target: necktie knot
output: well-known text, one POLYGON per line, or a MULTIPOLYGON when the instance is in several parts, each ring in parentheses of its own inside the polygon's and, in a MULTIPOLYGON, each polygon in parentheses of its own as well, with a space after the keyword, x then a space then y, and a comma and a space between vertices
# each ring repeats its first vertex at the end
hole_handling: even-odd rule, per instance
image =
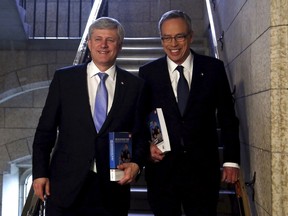
POLYGON ((103 72, 100 72, 96 75, 98 75, 101 80, 101 81, 105 81, 107 78, 108 76, 109 75, 103 72))
POLYGON ((179 75, 183 75, 183 68, 185 68, 181 65, 178 65, 176 68, 176 70, 181 74, 179 75))

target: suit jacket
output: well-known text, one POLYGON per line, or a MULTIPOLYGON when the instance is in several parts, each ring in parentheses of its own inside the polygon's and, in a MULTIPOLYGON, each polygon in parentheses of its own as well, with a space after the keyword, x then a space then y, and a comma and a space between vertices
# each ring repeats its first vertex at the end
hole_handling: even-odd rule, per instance
POLYGON ((87 64, 82 64, 61 69, 56 71, 50 86, 45 106, 44 106, 35 135, 33 146, 33 179, 41 177, 49 177, 51 186, 51 193, 56 202, 60 206, 66 207, 72 204, 81 188, 84 181, 91 167, 94 157, 96 157, 97 165, 97 172, 102 182, 109 187, 109 149, 108 132, 115 131, 113 132, 122 131, 132 132, 133 149, 133 162, 137 162, 140 167, 144 164, 144 149, 140 138, 141 120, 142 96, 144 81, 128 72, 116 67, 117 72, 115 94, 111 109, 99 133, 95 129, 90 107, 87 83, 87 64), (53 155, 50 164, 50 155, 53 149, 53 155), (54 149, 57 134, 58 132, 57 144, 54 149))
POLYGON ((177 171, 184 167, 187 169, 186 175, 191 179, 192 188, 202 190, 210 186, 217 189, 220 181, 220 170, 218 146, 217 125, 218 123, 221 129, 221 141, 224 146, 224 162, 240 163, 239 149, 238 120, 235 115, 233 99, 231 93, 224 66, 222 61, 206 56, 199 55, 191 50, 194 57, 193 64, 193 74, 189 97, 183 117, 181 116, 174 93, 172 88, 167 65, 166 56, 140 67, 139 72, 139 76, 145 80, 147 85, 149 101, 149 111, 159 107, 162 108, 168 131, 172 151, 166 154, 163 161, 159 163, 151 163, 146 165, 146 176, 148 187, 154 184, 157 188, 160 183, 169 181, 174 178, 177 182, 177 171), (184 160, 185 166, 182 165, 184 160))

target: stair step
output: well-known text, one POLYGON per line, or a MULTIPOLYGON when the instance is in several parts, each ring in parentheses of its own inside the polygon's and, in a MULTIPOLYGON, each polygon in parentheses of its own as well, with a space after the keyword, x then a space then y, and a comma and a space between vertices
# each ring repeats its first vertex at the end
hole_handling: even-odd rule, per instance
MULTIPOLYGON (((147 188, 145 187, 138 187, 132 186, 130 190, 132 194, 133 193, 135 194, 137 193, 142 194, 140 193, 146 194, 147 192, 147 188)), ((231 189, 222 189, 219 191, 219 195, 235 195, 235 191, 231 189)))
POLYGON ((131 56, 135 58, 138 57, 148 57, 155 56, 157 57, 165 55, 162 47, 123 47, 121 52, 119 54, 118 58, 129 56, 131 56))
MULTIPOLYGON (((149 43, 150 45, 153 44, 159 46, 161 46, 161 41, 160 37, 153 37, 137 38, 133 38, 125 37, 123 46, 125 46, 129 44, 136 44, 136 45, 144 47, 148 45, 149 43), (141 41, 141 43, 138 42, 141 41)), ((195 46, 200 46, 207 47, 207 45, 208 43, 206 38, 202 37, 194 37, 193 39, 193 43, 191 43, 195 46)))
MULTIPOLYGON (((131 190, 130 212, 132 216, 132 213, 136 215, 147 215, 147 213, 151 213, 151 209, 147 200, 147 189, 144 187, 132 187, 131 190)), ((237 198, 234 191, 225 189, 221 189, 219 193, 218 207, 217 208, 218 216, 223 215, 233 215, 232 213, 236 210, 233 210, 237 204, 237 198)))
MULTIPOLYGON (((164 56, 165 54, 162 47, 160 37, 148 37, 146 38, 124 38, 124 41, 122 49, 117 59, 117 65, 126 70, 136 75, 138 74, 139 67, 147 63, 155 60, 160 57, 164 56)), ((191 48, 200 54, 204 54, 204 55, 208 53, 207 42, 206 38, 194 38, 192 45, 191 43, 191 48)))

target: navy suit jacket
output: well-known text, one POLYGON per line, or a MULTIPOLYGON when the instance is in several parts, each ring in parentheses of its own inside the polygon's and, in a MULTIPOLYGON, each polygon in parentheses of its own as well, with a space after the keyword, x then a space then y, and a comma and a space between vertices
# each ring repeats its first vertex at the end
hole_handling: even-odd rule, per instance
POLYGON ((54 200, 59 206, 67 207, 71 205, 77 196, 90 169, 94 157, 96 157, 97 165, 97 172, 103 184, 109 186, 109 149, 108 132, 115 131, 113 132, 122 131, 132 132, 133 148, 133 162, 136 162, 140 167, 143 166, 145 156, 143 144, 140 133, 140 129, 143 122, 140 117, 145 116, 141 114, 144 81, 128 72, 116 67, 117 72, 115 94, 111 109, 99 133, 96 132, 90 107, 87 83, 87 64, 82 64, 61 69, 56 71, 50 86, 45 106, 44 106, 35 135, 33 146, 33 179, 41 177, 49 177, 51 185, 51 193, 54 200), (50 155, 53 149, 53 155, 50 164, 50 155), (54 149, 57 134, 58 134, 57 143, 54 149))
POLYGON ((206 56, 199 55, 191 50, 194 57, 193 62, 193 74, 189 97, 183 117, 181 116, 174 93, 172 88, 167 65, 166 56, 140 67, 139 72, 139 76, 145 80, 147 85, 149 101, 147 103, 150 111, 158 107, 162 108, 170 140, 171 147, 172 151, 166 154, 163 161, 159 163, 151 163, 146 165, 146 177, 148 186, 155 184, 159 186, 158 182, 166 182, 172 178, 183 165, 179 161, 179 157, 183 157, 183 151, 188 159, 185 162, 188 167, 187 173, 191 178, 192 187, 197 188, 208 188, 211 184, 214 189, 219 185, 220 177, 220 170, 218 146, 217 125, 221 127, 221 142, 224 146, 224 162, 229 162, 240 163, 238 127, 238 120, 235 114, 233 101, 223 62, 217 59, 206 56))

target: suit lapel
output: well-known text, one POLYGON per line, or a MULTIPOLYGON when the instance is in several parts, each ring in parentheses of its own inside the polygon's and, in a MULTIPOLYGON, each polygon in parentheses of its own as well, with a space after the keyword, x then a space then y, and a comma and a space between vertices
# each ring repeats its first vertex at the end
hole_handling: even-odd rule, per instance
POLYGON ((78 97, 79 103, 79 105, 83 111, 81 118, 83 118, 84 122, 87 122, 89 127, 94 134, 96 131, 91 110, 89 99, 88 89, 87 78, 87 64, 83 64, 85 65, 80 65, 77 72, 78 74, 75 78, 74 82, 75 82, 77 86, 75 89, 79 94, 79 99, 78 97))
POLYGON ((203 83, 205 76, 205 72, 204 68, 203 68, 200 60, 200 56, 192 51, 193 56, 194 54, 193 61, 193 72, 191 85, 190 90, 190 92, 186 108, 186 110, 190 110, 190 106, 193 104, 193 100, 198 97, 201 97, 201 92, 200 88, 203 84, 203 83))
POLYGON ((166 109, 172 109, 172 112, 181 114, 180 113, 178 107, 177 101, 175 95, 173 91, 173 87, 172 86, 167 64, 166 56, 162 58, 160 64, 161 66, 159 72, 155 72, 155 74, 158 74, 158 78, 159 82, 158 82, 160 86, 161 85, 160 89, 164 92, 162 93, 163 97, 158 99, 165 101, 163 104, 166 104, 166 109))

